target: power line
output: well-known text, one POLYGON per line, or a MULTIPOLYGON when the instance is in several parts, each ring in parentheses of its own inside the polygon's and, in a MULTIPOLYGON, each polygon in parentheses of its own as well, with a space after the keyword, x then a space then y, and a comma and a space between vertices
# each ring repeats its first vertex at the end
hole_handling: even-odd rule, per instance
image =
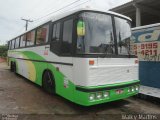
MULTIPOLYGON (((41 13, 42 11, 45 11, 47 9, 48 12, 48 9, 49 8, 48 5, 52 5, 54 1, 55 2, 54 0, 47 0, 47 2, 48 4, 46 5, 47 7, 45 7, 39 11, 39 7, 35 7, 35 5, 39 4, 40 3, 40 1, 37 1, 37 2, 32 3, 34 6, 32 9, 30 9, 30 10, 26 16, 28 16, 28 18, 31 18, 33 16, 29 14, 32 12, 32 13, 37 14, 37 12, 39 13, 41 13), (38 11, 37 11, 38 10, 38 11)), ((53 9, 53 7, 52 8, 53 9)))
MULTIPOLYGON (((68 7, 68 6, 66 6, 58 10, 57 10, 51 13, 39 18, 34 20, 34 23, 40 22, 41 19, 43 19, 44 17, 46 17, 61 10, 66 8, 66 7, 68 7)), ((82 5, 92 0, 88 0, 71 8, 68 10, 67 8, 67 11, 71 10, 71 9, 73 9, 79 6, 82 5)), ((70 6, 70 5, 69 5, 70 6)), ((66 11, 65 12, 66 12, 66 11)), ((63 12, 62 13, 63 13, 63 12)))
MULTIPOLYGON (((80 1, 81 0, 77 0, 73 2, 55 11, 43 16, 32 21, 30 21, 34 23, 34 24, 38 22, 40 22, 40 20, 52 14, 60 11, 76 3, 80 1)), ((92 0, 88 0, 75 6, 71 8, 70 9, 70 10, 75 8, 88 2, 92 0)), ((26 31, 28 27, 28 24, 26 21, 26 31)), ((69 11, 68 9, 64 12, 69 11)), ((25 18, 25 20, 26 20, 26 19, 25 18)))
MULTIPOLYGON (((26 21, 26 25, 25 26, 27 31, 28 27, 28 23, 31 22, 38 22, 39 20, 52 14, 64 9, 67 7, 68 7, 81 0, 78 0, 68 5, 66 5, 66 6, 55 11, 46 15, 39 18, 34 21, 33 21, 29 19, 21 19, 25 21, 26 21)), ((70 9, 70 10, 75 8, 88 2, 92 0, 88 0, 86 1, 71 8, 70 9)), ((18 32, 23 29, 21 28, 18 32)), ((67 11, 69 11, 68 9, 67 11)), ((66 12, 66 11, 65 10, 65 12, 66 12)), ((24 26, 23 25, 23 27, 24 27, 24 26)))
POLYGON ((28 19, 22 19, 24 18, 20 19, 26 22, 25 29, 26 27, 26 32, 28 28, 28 23, 30 22, 34 22, 32 20, 28 19))
MULTIPOLYGON (((73 7, 68 10, 68 11, 75 8, 88 2, 92 0, 88 0, 80 4, 78 4, 78 5, 73 7)), ((65 12, 66 12, 66 11, 65 10, 65 12)))
POLYGON ((15 34, 19 34, 19 32, 22 32, 25 26, 21 27, 18 31, 17 29, 17 33, 16 31, 15 34))
MULTIPOLYGON (((47 14, 48 13, 54 10, 56 10, 59 9, 59 5, 57 5, 56 7, 54 6, 54 7, 50 7, 51 8, 47 7, 47 9, 43 9, 43 12, 47 14), (45 12, 44 12, 45 11, 45 12)), ((73 1, 77 2, 75 0, 68 0, 72 2, 69 2, 66 0, 67 2, 66 3, 63 1, 60 0, 61 2, 59 2, 60 5, 62 5, 62 4, 65 5, 65 4, 68 3, 68 4, 72 4, 73 1)), ((58 4, 58 2, 57 3, 58 4)), ((47 2, 48 2, 48 1, 47 2)), ((78 2, 78 1, 77 1, 78 2)))
POLYGON ((44 18, 52 14, 62 10, 65 8, 70 6, 80 1, 81 0, 77 0, 59 9, 48 14, 34 20, 34 22, 36 21, 40 21, 39 20, 44 18))

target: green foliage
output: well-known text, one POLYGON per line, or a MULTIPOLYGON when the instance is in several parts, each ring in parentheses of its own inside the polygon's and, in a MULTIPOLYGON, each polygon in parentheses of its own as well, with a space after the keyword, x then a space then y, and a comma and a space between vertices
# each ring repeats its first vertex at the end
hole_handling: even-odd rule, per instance
POLYGON ((0 46, 0 57, 7 57, 7 53, 8 49, 7 45, 3 45, 5 46, 0 46))

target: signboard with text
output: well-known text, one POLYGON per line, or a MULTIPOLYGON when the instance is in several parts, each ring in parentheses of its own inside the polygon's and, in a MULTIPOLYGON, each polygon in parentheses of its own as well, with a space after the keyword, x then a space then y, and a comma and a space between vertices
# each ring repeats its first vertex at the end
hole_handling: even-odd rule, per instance
POLYGON ((140 61, 160 61, 160 25, 159 27, 147 28, 137 30, 133 30, 132 37, 132 41, 134 44, 132 45, 132 49, 134 52, 138 57, 140 61))
POLYGON ((160 88, 160 24, 154 24, 156 25, 151 25, 137 28, 133 29, 132 30, 132 37, 131 46, 132 52, 134 52, 138 57, 140 62, 139 63, 139 78, 141 82, 142 85, 151 87, 156 88, 160 88))

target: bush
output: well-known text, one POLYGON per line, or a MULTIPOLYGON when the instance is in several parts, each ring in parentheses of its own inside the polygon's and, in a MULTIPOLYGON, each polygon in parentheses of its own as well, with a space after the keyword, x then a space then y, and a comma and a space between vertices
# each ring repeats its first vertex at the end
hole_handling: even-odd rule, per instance
POLYGON ((3 58, 7 57, 7 53, 8 49, 7 45, 3 46, 0 46, 0 57, 4 57, 3 58))

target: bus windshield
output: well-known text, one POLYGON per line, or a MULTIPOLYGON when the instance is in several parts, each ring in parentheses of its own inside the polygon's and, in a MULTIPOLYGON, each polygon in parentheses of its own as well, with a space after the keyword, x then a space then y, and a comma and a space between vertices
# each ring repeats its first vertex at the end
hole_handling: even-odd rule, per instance
POLYGON ((114 34, 113 24, 111 15, 104 14, 91 12, 84 12, 79 15, 79 19, 77 25, 77 53, 80 54, 110 54, 108 55, 114 54, 116 53, 116 49, 121 55, 125 55, 129 54, 129 43, 131 35, 131 31, 129 21, 127 21, 127 20, 115 17, 115 25, 116 33, 114 34), (116 46, 115 40, 115 36, 117 39, 117 44, 116 46))
POLYGON ((118 54, 122 55, 126 55, 130 54, 130 50, 131 34, 131 29, 130 22, 124 19, 122 19, 117 17, 113 18, 115 19, 115 24, 116 34, 117 42, 118 54))

